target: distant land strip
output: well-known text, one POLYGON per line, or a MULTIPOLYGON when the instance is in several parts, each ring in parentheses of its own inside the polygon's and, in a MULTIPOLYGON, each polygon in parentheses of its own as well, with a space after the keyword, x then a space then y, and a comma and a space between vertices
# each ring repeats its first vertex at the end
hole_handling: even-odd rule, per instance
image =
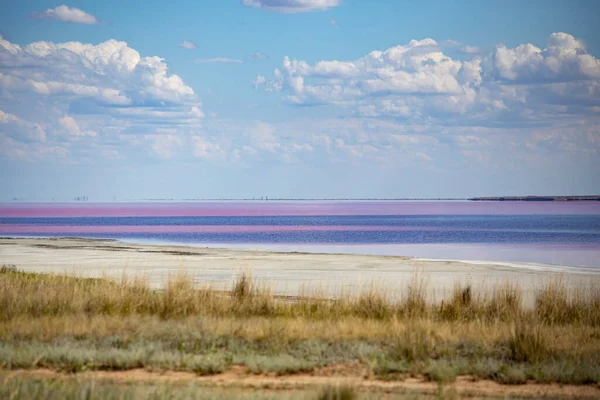
MULTIPOLYGON (((211 201, 254 202, 277 201, 293 201, 297 202, 310 201, 337 201, 341 202, 362 201, 466 201, 527 201, 531 202, 554 201, 562 202, 573 201, 600 201, 600 195, 566 196, 545 196, 529 195, 527 196, 500 196, 482 197, 460 198, 456 197, 422 198, 357 198, 306 198, 284 197, 272 197, 232 198, 228 197, 214 198, 133 198, 119 199, 115 198, 112 202, 188 202, 211 201)), ((25 203, 44 203, 65 202, 64 200, 58 200, 28 199, 15 197, 11 201, 25 203)), ((68 200, 66 202, 98 202, 85 197, 68 200)), ((107 203, 112 201, 103 201, 107 203)))
POLYGON ((600 195, 589 195, 587 196, 513 196, 491 197, 480 197, 470 198, 467 200, 474 201, 600 201, 600 195))
POLYGON ((292 198, 282 197, 274 198, 268 197, 246 198, 188 198, 184 199, 162 198, 136 199, 130 199, 127 201, 600 201, 600 195, 568 196, 533 196, 497 196, 491 197, 453 198, 292 198))

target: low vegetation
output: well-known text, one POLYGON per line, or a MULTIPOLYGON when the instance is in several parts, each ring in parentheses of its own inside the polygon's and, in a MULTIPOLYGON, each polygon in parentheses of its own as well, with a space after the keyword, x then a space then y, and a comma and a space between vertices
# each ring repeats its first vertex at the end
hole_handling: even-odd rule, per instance
MULTIPOLYGON (((69 399, 83 399, 87 400, 98 399, 133 399, 156 400, 217 400, 234 399, 261 400, 282 399, 289 400, 296 399, 307 400, 320 399, 318 392, 308 391, 290 391, 284 394, 270 392, 262 393, 254 391, 246 391, 238 389, 225 389, 202 387, 192 384, 138 382, 134 384, 126 385, 103 381, 84 380, 73 378, 65 379, 57 382, 49 379, 0 375, 0 398, 19 400, 42 399, 58 400, 69 399)), ((337 399, 335 396, 330 399, 337 399)))
MULTIPOLYGON (((186 371, 200 375, 218 374, 241 365, 247 374, 289 375, 302 373, 325 374, 331 366, 348 366, 352 375, 397 381, 417 376, 445 385, 464 375, 506 384, 519 384, 530 382, 595 385, 600 384, 600 283, 595 281, 573 291, 559 279, 550 282, 536 293, 533 308, 522 305, 523 294, 517 285, 505 284, 489 292, 479 292, 467 285, 457 286, 448 298, 435 303, 427 302, 427 281, 420 273, 399 293, 386 293, 373 288, 356 295, 347 294, 331 299, 309 296, 291 299, 274 296, 245 273, 240 275, 229 293, 196 286, 186 275, 173 276, 163 290, 152 290, 145 280, 124 278, 120 281, 23 272, 11 266, 0 268, 0 364, 4 370, 45 368, 71 372, 94 370, 128 370, 142 368, 151 371, 186 371)), ((321 390, 319 398, 356 398, 349 388, 330 388, 321 390)), ((45 390, 43 382, 34 387, 45 390)))

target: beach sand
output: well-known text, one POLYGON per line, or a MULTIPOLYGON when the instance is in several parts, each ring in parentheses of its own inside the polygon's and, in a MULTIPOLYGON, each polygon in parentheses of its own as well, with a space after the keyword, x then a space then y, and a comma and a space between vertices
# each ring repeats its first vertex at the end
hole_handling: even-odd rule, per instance
POLYGON ((238 250, 185 246, 129 244, 113 240, 62 238, 0 238, 0 265, 14 265, 20 270, 34 272, 59 273, 90 277, 110 277, 119 279, 125 276, 146 277, 153 288, 162 288, 169 278, 181 272, 193 277, 198 284, 207 284, 216 289, 229 289, 237 276, 243 272, 250 273, 258 282, 269 286, 273 294, 290 296, 318 294, 332 297, 342 292, 359 292, 373 287, 385 291, 391 296, 401 296, 404 288, 419 274, 427 286, 426 291, 433 301, 439 300, 450 293, 456 283, 471 284, 475 290, 493 290, 494 286, 507 282, 516 283, 523 289, 525 303, 531 303, 536 290, 553 279, 561 279, 569 286, 578 287, 600 278, 600 269, 547 266, 537 264, 489 263, 440 260, 423 260, 406 257, 336 254, 287 253, 250 250, 238 250))

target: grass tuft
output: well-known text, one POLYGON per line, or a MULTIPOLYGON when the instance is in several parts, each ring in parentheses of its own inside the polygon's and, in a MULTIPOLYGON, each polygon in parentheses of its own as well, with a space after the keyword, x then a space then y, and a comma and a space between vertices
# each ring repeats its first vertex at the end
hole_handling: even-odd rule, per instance
POLYGON ((547 340, 542 330, 539 326, 518 322, 512 330, 509 342, 509 346, 511 359, 517 362, 527 362, 536 364, 549 356, 547 348, 547 340))
POLYGON ((425 314, 427 303, 427 298, 426 294, 427 282, 421 269, 417 269, 414 274, 407 288, 406 293, 402 307, 406 316, 410 318, 414 318, 422 316, 425 314))
POLYGON ((425 376, 430 380, 440 384, 447 384, 451 383, 455 381, 458 374, 458 369, 446 361, 436 361, 429 365, 425 370, 425 376))
POLYGON ((392 347, 391 354, 393 359, 400 360, 406 360, 412 362, 423 360, 434 357, 436 349, 435 344, 435 335, 417 322, 406 327, 400 332, 392 337, 392 347))
POLYGON ((389 319, 393 314, 393 309, 392 304, 388 298, 382 292, 378 291, 372 286, 370 289, 362 293, 358 298, 356 302, 352 304, 354 314, 362 318, 385 319, 389 319))
POLYGON ((324 388, 320 391, 316 397, 316 400, 356 400, 358 397, 356 390, 349 386, 343 385, 337 386, 328 386, 324 388))

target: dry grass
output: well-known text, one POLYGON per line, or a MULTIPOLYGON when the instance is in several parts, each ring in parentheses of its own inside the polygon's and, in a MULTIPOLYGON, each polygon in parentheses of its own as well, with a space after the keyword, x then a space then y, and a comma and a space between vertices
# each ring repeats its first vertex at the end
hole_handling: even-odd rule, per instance
POLYGON ((489 292, 478 292, 468 285, 456 286, 450 296, 435 303, 427 303, 427 279, 418 271, 408 286, 393 294, 373 286, 356 295, 345 294, 333 300, 313 295, 292 299, 273 296, 267 287, 261 287, 247 274, 241 274, 228 293, 197 286, 185 275, 172 276, 164 290, 152 290, 144 279, 124 279, 120 281, 21 272, 10 266, 0 269, 0 361, 5 368, 44 367, 67 370, 148 368, 192 371, 202 374, 216 374, 235 364, 245 364, 252 373, 288 374, 311 370, 331 363, 359 362, 375 375, 396 378, 418 373, 440 383, 451 382, 457 375, 466 374, 507 383, 517 383, 529 380, 569 383, 591 383, 600 381, 600 293, 598 281, 572 291, 561 279, 550 282, 537 292, 534 307, 523 307, 521 289, 516 285, 504 284, 489 292))
POLYGON ((322 389, 317 396, 317 400, 353 400, 358 399, 357 393, 351 387, 347 386, 330 386, 322 389))
POLYGON ((108 279, 81 278, 64 275, 25 273, 5 265, 0 271, 0 320, 6 321, 24 315, 35 317, 79 314, 86 315, 155 315, 165 319, 179 318, 197 315, 250 317, 255 316, 336 320, 351 317, 381 320, 420 318, 450 321, 493 321, 513 322, 525 319, 534 319, 549 325, 575 324, 589 326, 600 326, 600 281, 592 282, 586 287, 570 288, 560 279, 551 281, 536 294, 534 309, 523 307, 521 290, 517 285, 506 283, 486 292, 477 292, 469 285, 457 285, 450 297, 435 303, 427 303, 427 281, 418 270, 406 288, 399 288, 398 293, 390 293, 373 286, 358 295, 344 294, 334 299, 305 296, 293 300, 273 296, 268 287, 261 287, 246 273, 241 273, 228 294, 195 285, 189 276, 178 274, 170 278, 164 290, 152 290, 146 280, 123 277, 120 282, 108 279))
POLYGON ((567 324, 565 323, 600 325, 600 286, 595 282, 590 282, 590 284, 582 287, 570 288, 565 284, 564 279, 559 278, 546 284, 538 294, 535 301, 535 308, 537 316, 546 323, 551 324, 567 324))

